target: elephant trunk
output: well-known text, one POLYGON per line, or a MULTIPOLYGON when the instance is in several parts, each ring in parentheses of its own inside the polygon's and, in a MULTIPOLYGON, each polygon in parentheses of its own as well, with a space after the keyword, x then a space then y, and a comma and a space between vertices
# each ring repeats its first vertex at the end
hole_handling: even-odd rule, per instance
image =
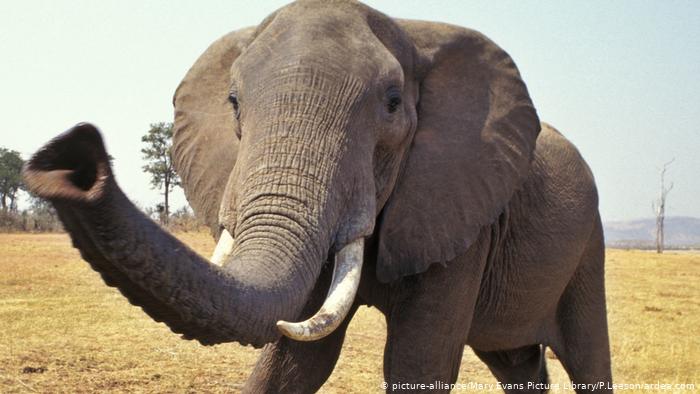
POLYGON ((222 201, 221 221, 225 228, 213 259, 222 263, 225 268, 231 267, 232 256, 262 254, 273 258, 256 259, 256 264, 266 272, 275 273, 283 272, 287 278, 293 278, 297 287, 289 299, 298 313, 313 289, 331 250, 336 250, 334 275, 327 301, 318 313, 308 321, 299 324, 287 322, 288 318, 280 318, 277 326, 283 334, 298 340, 315 340, 329 334, 340 324, 352 305, 359 280, 363 254, 363 228, 349 228, 359 221, 352 195, 360 195, 364 198, 373 197, 371 193, 357 193, 357 174, 344 168, 351 160, 347 147, 352 144, 347 133, 348 119, 364 87, 358 80, 348 77, 334 82, 334 76, 313 69, 292 67, 285 72, 274 74, 272 79, 260 83, 261 90, 250 96, 250 108, 242 122, 251 125, 244 130, 238 159, 222 201))
POLYGON ((298 269, 273 269, 271 264, 288 257, 254 247, 238 252, 222 267, 209 263, 145 216, 126 197, 115 182, 99 132, 91 125, 81 124, 50 142, 29 161, 23 171, 24 179, 30 191, 51 200, 77 248, 94 269, 100 273, 107 284, 116 287, 134 304, 140 306, 154 319, 165 323, 174 331, 189 339, 196 339, 205 345, 232 341, 261 346, 276 339, 275 322, 281 319, 296 319, 303 305, 301 286, 312 279, 307 277, 302 281, 297 276, 306 275, 298 269))

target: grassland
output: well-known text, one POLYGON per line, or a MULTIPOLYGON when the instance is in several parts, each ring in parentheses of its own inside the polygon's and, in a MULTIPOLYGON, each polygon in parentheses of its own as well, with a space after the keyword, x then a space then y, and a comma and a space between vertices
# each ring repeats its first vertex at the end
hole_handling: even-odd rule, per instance
MULTIPOLYGON (((72 248, 66 235, 0 234, 0 392, 54 392, 69 393, 104 392, 238 392, 254 364, 258 351, 233 344, 203 347, 196 343, 182 340, 163 325, 153 322, 139 309, 128 304, 116 290, 107 287, 72 248)), ((700 389, 700 254, 670 252, 663 255, 637 251, 608 250, 607 255, 607 279, 609 316, 615 381, 630 383, 695 383, 700 389)), ((352 322, 341 358, 334 373, 321 391, 326 393, 378 392, 382 377, 382 357, 385 334, 385 322, 377 310, 362 308, 352 322)), ((487 370, 467 348, 458 382, 496 383, 487 370)), ((183 233, 178 237, 206 256, 215 246, 207 234, 183 233)), ((548 361, 552 381, 563 384, 568 378, 551 352, 548 361)))

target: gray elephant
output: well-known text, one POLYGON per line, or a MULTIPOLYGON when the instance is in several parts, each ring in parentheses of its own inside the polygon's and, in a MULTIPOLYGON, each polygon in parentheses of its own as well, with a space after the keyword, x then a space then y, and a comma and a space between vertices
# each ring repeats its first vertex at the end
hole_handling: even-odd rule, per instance
POLYGON ((349 322, 359 305, 373 305, 386 316, 388 330, 383 369, 388 389, 444 391, 456 380, 464 345, 471 346, 498 379, 514 391, 540 391, 547 378, 543 349, 551 347, 582 392, 593 387, 587 384, 611 381, 604 283, 604 246, 594 177, 575 147, 551 126, 541 123, 514 62, 501 48, 476 31, 445 24, 390 18, 357 2, 301 0, 279 9, 256 27, 237 30, 215 41, 192 66, 175 93, 174 161, 193 209, 220 240, 210 261, 198 255, 143 215, 117 187, 99 131, 89 124, 79 124, 38 151, 23 170, 26 183, 33 192, 50 200, 85 260, 132 303, 185 338, 207 345, 233 341, 265 348, 244 389, 249 392, 312 392, 320 388, 335 367, 349 322))

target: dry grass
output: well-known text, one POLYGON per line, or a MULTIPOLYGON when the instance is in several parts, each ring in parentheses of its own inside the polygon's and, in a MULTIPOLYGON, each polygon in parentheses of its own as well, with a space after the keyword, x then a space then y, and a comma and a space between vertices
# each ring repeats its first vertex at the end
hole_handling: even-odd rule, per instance
MULTIPOLYGON (((0 392, 61 392, 72 393, 102 391, 131 392, 238 392, 257 357, 257 351, 233 344, 205 347, 180 339, 163 325, 153 322, 139 309, 128 304, 116 290, 107 287, 70 246, 67 236, 58 234, 42 235, 2 234, 0 241, 0 392)), ((661 256, 646 252, 610 250, 608 254, 608 291, 614 373, 617 382, 639 383, 643 382, 700 383, 700 337, 698 328, 700 324, 700 254, 668 253, 661 256)), ((333 375, 323 388, 322 392, 377 392, 382 381, 382 357, 385 333, 384 319, 376 310, 363 308, 352 322, 341 358, 333 375)), ((460 383, 475 382, 494 383, 495 379, 470 351, 466 349, 459 379, 460 383)), ((184 233, 179 237, 206 256, 215 246, 207 234, 184 233)), ((551 354, 549 363, 552 382, 565 382, 567 377, 551 354)))

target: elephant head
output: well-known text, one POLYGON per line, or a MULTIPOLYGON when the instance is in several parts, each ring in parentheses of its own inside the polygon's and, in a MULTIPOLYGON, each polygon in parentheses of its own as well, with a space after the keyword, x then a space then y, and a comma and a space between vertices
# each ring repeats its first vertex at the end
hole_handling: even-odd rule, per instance
POLYGON ((295 339, 312 340, 328 334, 342 321, 356 294, 366 237, 376 242, 376 275, 383 283, 425 271, 433 263, 446 263, 467 250, 482 228, 497 217, 527 173, 540 125, 526 88, 512 60, 502 49, 475 31, 444 24, 392 19, 355 1, 306 1, 292 3, 266 18, 259 26, 235 31, 214 42, 193 65, 174 94, 175 122, 173 157, 190 204, 220 238, 211 263, 197 255, 141 215, 117 188, 99 134, 91 125, 79 125, 38 152, 25 169, 25 180, 33 191, 52 200, 78 248, 108 284, 116 286, 134 303, 184 336, 205 343, 232 341, 261 345, 277 338, 278 330, 295 339), (334 278, 325 304, 319 312, 303 323, 287 323, 299 318, 329 256, 335 256, 334 278))

